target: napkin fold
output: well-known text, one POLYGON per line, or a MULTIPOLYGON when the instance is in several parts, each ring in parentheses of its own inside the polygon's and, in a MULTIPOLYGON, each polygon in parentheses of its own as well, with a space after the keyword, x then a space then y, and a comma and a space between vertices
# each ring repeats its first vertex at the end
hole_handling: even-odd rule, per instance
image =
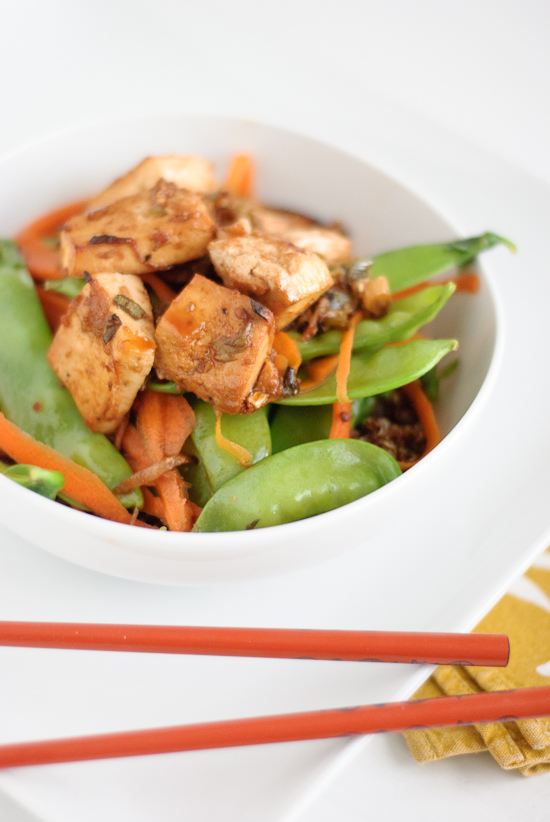
MULTIPOLYGON (((503 633, 509 636, 511 649, 510 660, 507 668, 440 666, 412 697, 422 698, 500 690, 522 687, 545 686, 550 685, 550 547, 539 558, 524 575, 516 581, 505 595, 476 627, 473 631, 487 633, 503 633)), ((425 762, 461 754, 489 751, 503 769, 518 770, 527 777, 550 771, 550 718, 539 719, 407 732, 404 737, 416 761, 425 762)))

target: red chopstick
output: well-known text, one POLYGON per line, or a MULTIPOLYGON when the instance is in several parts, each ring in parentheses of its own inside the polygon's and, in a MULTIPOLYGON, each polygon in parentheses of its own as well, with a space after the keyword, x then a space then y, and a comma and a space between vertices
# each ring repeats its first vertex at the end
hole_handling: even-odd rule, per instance
POLYGON ((490 692, 412 701, 245 719, 54 740, 20 743, 0 746, 0 768, 133 756, 323 738, 329 738, 352 734, 369 734, 501 721, 509 721, 550 715, 550 686, 495 692, 490 692))
POLYGON ((152 626, 54 623, 0 622, 0 645, 52 648, 258 657, 292 658, 355 661, 473 665, 502 667, 507 665, 509 657, 509 641, 505 634, 476 634, 414 633, 211 627, 152 626))

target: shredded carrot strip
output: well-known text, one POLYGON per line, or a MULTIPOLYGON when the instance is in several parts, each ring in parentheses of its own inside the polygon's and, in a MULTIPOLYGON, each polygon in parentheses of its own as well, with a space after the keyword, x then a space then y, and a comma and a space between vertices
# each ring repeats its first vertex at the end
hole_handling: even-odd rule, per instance
POLYGON ((150 272, 140 274, 143 281, 150 286, 160 300, 165 303, 171 303, 176 296, 176 292, 159 277, 155 273, 150 272))
POLYGON ((339 355, 332 355, 314 360, 307 363, 307 369, 308 379, 301 381, 300 390, 301 393, 312 389, 326 381, 336 368, 338 363, 339 355))
POLYGON ((423 282, 415 285, 408 288, 403 289, 399 291, 392 293, 391 297, 392 301, 396 301, 415 294, 434 284, 427 281, 423 282))
POLYGON ((52 333, 56 332, 60 324, 63 317, 66 313, 70 304, 70 299, 64 295, 53 291, 46 290, 40 286, 36 286, 36 291, 38 296, 45 316, 52 333))
POLYGON ((478 275, 472 272, 464 272, 452 281, 455 282, 457 292, 477 293, 480 288, 480 279, 478 275))
POLYGON ((164 447, 164 438, 162 412, 162 394, 147 389, 145 392, 139 394, 136 402, 134 406, 137 411, 137 425, 138 429, 142 435, 147 449, 150 455, 151 461, 158 461, 164 458, 165 454, 164 447))
MULTIPOLYGON (((183 397, 161 394, 150 390, 141 394, 136 404, 138 430, 142 436, 145 447, 149 454, 149 464, 161 461, 165 456, 175 456, 166 452, 167 447, 171 450, 180 449, 194 425, 194 414, 183 397), (168 441, 164 426, 167 422, 168 441), (174 411, 177 419, 173 421, 174 411)), ((164 504, 164 520, 171 531, 190 531, 193 523, 191 510, 187 494, 187 486, 178 471, 174 468, 158 477, 154 484, 158 491, 164 504)))
POLYGON ((249 451, 242 446, 226 438, 221 431, 221 422, 222 412, 215 411, 217 419, 216 423, 215 434, 216 442, 218 446, 237 459, 242 466, 247 467, 251 465, 253 458, 249 451))
POLYGON ((404 340, 391 342, 386 344, 385 348, 392 347, 398 347, 406 345, 415 340, 427 339, 426 336, 419 332, 415 333, 408 338, 404 340))
POLYGON ((173 469, 158 478, 155 485, 165 506, 165 521, 170 531, 189 532, 193 525, 193 515, 187 493, 187 485, 183 480, 177 469, 173 469))
POLYGON ((144 511, 148 514, 153 516, 163 521, 165 520, 165 509, 164 504, 161 498, 154 496, 148 487, 144 486, 142 489, 144 500, 144 511))
POLYGON ((115 447, 120 451, 122 447, 123 438, 127 427, 129 423, 130 413, 128 412, 124 417, 117 430, 115 435, 114 442, 115 447))
POLYGON ((412 403, 417 413, 426 437, 426 445, 422 457, 428 453, 440 442, 441 438, 437 421, 431 404, 424 393, 418 380, 403 386, 402 389, 412 403))
POLYGON ((349 438, 351 433, 351 421, 352 403, 341 403, 337 402, 333 404, 333 410, 332 423, 329 438, 332 439, 349 438))
POLYGON ((113 489, 116 494, 124 494, 138 487, 142 486, 153 485, 161 475, 172 469, 177 467, 182 464, 192 462, 192 458, 185 454, 174 456, 169 456, 133 474, 113 489))
POLYGON ((128 424, 124 432, 122 439, 122 449, 131 468, 136 472, 145 469, 150 465, 152 461, 145 444, 142 434, 132 424, 128 424))
POLYGON ((57 235, 60 229, 67 220, 76 214, 81 213, 86 204, 85 201, 80 201, 50 212, 24 228, 15 239, 23 255, 26 265, 33 277, 40 280, 51 279, 61 279, 66 276, 60 266, 60 253, 58 248, 47 247, 44 243, 45 239, 57 235))
POLYGON ((77 501, 85 505, 98 515, 118 522, 131 523, 131 515, 101 480, 92 472, 68 459, 50 447, 38 441, 20 429, 0 412, 0 447, 13 459, 18 463, 36 465, 45 469, 61 471, 65 479, 64 492, 77 501))
POLYGON ((349 375, 355 330, 355 328, 362 316, 358 311, 352 318, 349 326, 344 333, 341 344, 336 373, 336 393, 338 402, 344 404, 349 403, 349 398, 347 395, 347 380, 349 375))
POLYGON ((423 290, 428 287, 435 285, 445 285, 451 282, 455 283, 457 292, 474 293, 478 293, 480 286, 480 281, 479 277, 476 273, 467 270, 457 275, 440 280, 432 281, 426 281, 394 293, 391 295, 392 301, 395 301, 410 296, 423 290))
POLYGON ((233 157, 230 164, 225 185, 227 191, 237 197, 252 198, 254 189, 254 170, 253 161, 250 155, 241 154, 233 157))
POLYGON ((138 419, 138 425, 151 456, 156 462, 167 456, 173 456, 179 454, 185 442, 197 424, 196 417, 187 400, 182 395, 170 395, 148 390, 140 394, 136 404, 138 419))
POLYGON ((161 402, 162 421, 164 436, 164 453, 168 456, 179 455, 185 442, 197 425, 196 415, 186 399, 180 395, 163 394, 161 402))
POLYGON ((288 334, 283 331, 278 331, 274 337, 273 346, 277 353, 285 357, 290 367, 297 371, 302 362, 302 357, 296 343, 288 334))

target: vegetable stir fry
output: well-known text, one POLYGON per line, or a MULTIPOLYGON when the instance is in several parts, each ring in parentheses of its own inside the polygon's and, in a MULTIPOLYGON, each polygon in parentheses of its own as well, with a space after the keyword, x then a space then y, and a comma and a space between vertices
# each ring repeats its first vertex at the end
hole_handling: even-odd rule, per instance
POLYGON ((440 382, 456 365, 437 365, 457 344, 456 340, 430 340, 421 333, 457 289, 475 292, 479 281, 467 268, 479 252, 507 240, 490 233, 462 241, 390 251, 373 258, 356 257, 350 239, 340 225, 323 226, 310 217, 261 204, 254 197, 252 160, 246 156, 235 157, 223 184, 217 182, 212 165, 198 156, 149 157, 95 197, 45 216, 22 231, 16 241, 0 240, 0 473, 35 492, 96 515, 137 526, 178 531, 219 531, 261 528, 312 516, 356 500, 399 476, 435 446, 440 438, 430 399, 436 399, 440 382))

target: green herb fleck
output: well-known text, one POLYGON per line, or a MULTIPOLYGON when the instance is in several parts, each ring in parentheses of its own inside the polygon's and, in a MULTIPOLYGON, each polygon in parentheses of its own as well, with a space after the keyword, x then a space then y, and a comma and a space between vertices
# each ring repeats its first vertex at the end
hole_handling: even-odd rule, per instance
POLYGON ((146 313, 142 307, 138 304, 122 294, 117 294, 114 298, 114 303, 134 319, 139 320, 146 316, 146 313))

